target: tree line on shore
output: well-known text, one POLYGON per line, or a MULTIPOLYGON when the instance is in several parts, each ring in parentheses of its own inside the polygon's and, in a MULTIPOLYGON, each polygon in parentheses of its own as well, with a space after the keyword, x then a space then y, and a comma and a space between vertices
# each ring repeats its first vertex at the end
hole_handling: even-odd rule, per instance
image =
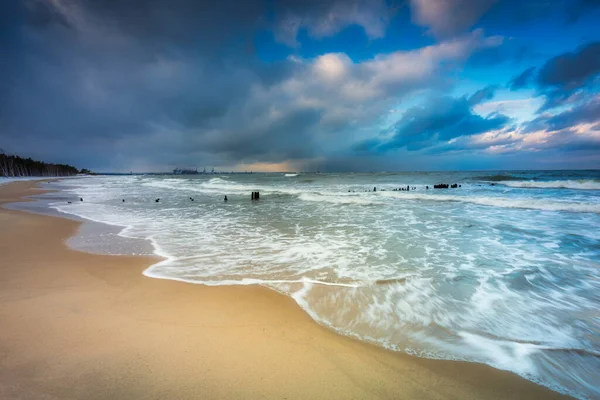
POLYGON ((85 169, 79 170, 75 167, 65 164, 56 164, 43 162, 31 159, 32 158, 24 158, 14 155, 6 155, 0 148, 0 177, 13 177, 48 176, 71 176, 80 173, 89 173, 91 172, 85 169))

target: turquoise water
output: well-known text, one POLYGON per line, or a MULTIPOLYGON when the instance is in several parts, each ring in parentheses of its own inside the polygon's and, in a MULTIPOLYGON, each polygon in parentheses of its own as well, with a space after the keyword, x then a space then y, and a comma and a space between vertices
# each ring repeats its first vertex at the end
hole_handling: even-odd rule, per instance
POLYGON ((121 227, 120 236, 150 240, 156 253, 167 258, 146 270, 147 276, 213 285, 236 284, 261 284, 293 297, 315 320, 342 333, 417 356, 479 362, 510 371, 554 389, 584 398, 600 398, 600 180, 600 171, 516 172, 333 174, 272 174, 173 176, 121 176, 72 179, 62 184, 68 196, 85 198, 83 202, 55 201, 52 207, 62 212, 121 227), (435 183, 461 184, 460 189, 431 189, 435 183), (251 191, 260 191, 260 201, 250 201, 251 191), (417 190, 395 191, 408 185, 417 190))

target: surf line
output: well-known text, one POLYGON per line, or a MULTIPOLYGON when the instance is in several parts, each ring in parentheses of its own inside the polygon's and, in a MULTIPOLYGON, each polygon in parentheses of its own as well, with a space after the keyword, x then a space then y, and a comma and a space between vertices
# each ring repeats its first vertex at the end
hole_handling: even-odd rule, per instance
POLYGON ((143 272, 144 275, 152 278, 178 281, 195 284, 200 284, 208 286, 246 285, 261 285, 284 284, 306 283, 320 285, 353 288, 368 287, 372 285, 328 282, 309 279, 285 280, 269 280, 249 278, 243 278, 239 280, 216 280, 212 281, 208 280, 195 280, 157 274, 150 271, 151 267, 143 272))

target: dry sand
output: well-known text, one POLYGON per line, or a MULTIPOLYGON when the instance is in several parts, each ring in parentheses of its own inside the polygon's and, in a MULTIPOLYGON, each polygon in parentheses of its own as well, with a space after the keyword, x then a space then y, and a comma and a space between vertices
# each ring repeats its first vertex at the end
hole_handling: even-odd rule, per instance
MULTIPOLYGON (((376 399, 552 399, 563 397, 509 373, 482 365, 448 361, 427 360, 388 351, 338 335, 312 321, 291 299, 262 287, 208 287, 144 277, 141 272, 153 262, 152 258, 92 255, 68 249, 64 241, 76 233, 79 224, 73 221, 0 208, 0 399, 266 399, 376 399)), ((0 204, 16 201, 22 196, 39 193, 33 182, 20 182, 0 186, 0 204)))

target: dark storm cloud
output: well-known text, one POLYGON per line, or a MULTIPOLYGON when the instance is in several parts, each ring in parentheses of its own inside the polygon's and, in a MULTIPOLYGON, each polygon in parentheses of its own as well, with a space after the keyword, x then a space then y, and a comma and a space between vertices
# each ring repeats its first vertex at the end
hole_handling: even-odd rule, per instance
POLYGON ((579 48, 572 52, 565 53, 548 60, 540 69, 537 75, 536 84, 540 92, 546 96, 546 101, 539 111, 549 110, 567 103, 572 103, 585 96, 593 87, 600 73, 600 42, 593 42, 579 48))
POLYGON ((203 145, 206 150, 234 158, 243 155, 250 158, 254 157, 264 162, 277 162, 288 159, 299 159, 309 157, 313 155, 314 144, 311 137, 308 133, 308 129, 318 123, 321 117, 320 111, 315 109, 296 109, 286 114, 286 119, 274 121, 265 126, 243 127, 236 131, 225 131, 217 135, 207 137, 203 145), (294 134, 285 134, 290 132, 294 134))
MULTIPOLYGON (((265 65, 256 60, 251 53, 237 50, 252 39, 253 30, 263 27, 264 1, 231 2, 171 1, 106 1, 34 1, 2 5, 2 41, 11 52, 12 58, 0 60, 0 72, 3 76, 0 113, 0 141, 9 151, 60 159, 80 165, 93 167, 112 164, 113 160, 145 158, 160 163, 197 162, 198 158, 212 158, 211 163, 226 162, 260 154, 258 146, 213 145, 211 135, 224 124, 230 129, 220 131, 221 135, 245 133, 245 121, 237 118, 238 124, 227 122, 231 110, 242 108, 256 84, 265 90, 291 76, 296 67, 293 63, 283 62, 265 65)), ((285 157, 291 145, 299 154, 310 152, 310 141, 300 141, 268 140, 277 133, 271 130, 263 132, 261 139, 272 144, 264 149, 272 158, 285 157)), ((308 125, 298 120, 302 115, 313 121, 311 116, 292 111, 289 118, 301 129, 308 125)), ((237 138, 224 138, 223 143, 238 143, 237 138)))
POLYGON ((292 46, 300 29, 315 37, 329 36, 349 25, 360 25, 368 38, 384 34, 394 3, 376 0, 302 2, 289 0, 272 3, 259 0, 213 2, 186 0, 116 1, 32 0, 18 3, 2 2, 2 41, 10 57, 0 59, 0 124, 0 145, 11 152, 93 168, 160 168, 170 164, 230 165, 257 162, 282 162, 292 159, 316 159, 339 147, 340 140, 352 129, 364 129, 379 118, 397 101, 413 91, 443 83, 440 73, 449 70, 480 49, 497 46, 499 37, 485 37, 480 31, 415 51, 395 52, 354 64, 345 54, 333 54, 309 60, 291 57, 279 62, 263 63, 252 50, 256 32, 272 28, 274 35, 292 46))
POLYGON ((600 74, 600 42, 591 42, 572 51, 558 55, 546 61, 536 72, 534 68, 529 68, 511 80, 507 86, 512 90, 521 89, 531 85, 537 90, 539 94, 545 96, 546 100, 539 111, 546 111, 568 103, 572 103, 583 100, 595 90, 600 74))
POLYGON ((494 85, 491 85, 477 91, 472 95, 468 99, 468 105, 471 107, 481 103, 486 100, 491 100, 494 96, 495 92, 498 88, 494 85))
POLYGON ((590 100, 581 104, 576 105, 569 109, 554 115, 543 115, 536 118, 526 124, 526 130, 530 132, 539 130, 556 131, 567 129, 576 125, 595 123, 600 121, 600 97, 596 96, 590 100))
POLYGON ((597 97, 592 100, 582 105, 552 116, 546 120, 546 122, 550 130, 557 130, 564 129, 581 124, 594 123, 600 120, 600 97, 597 97))
POLYGON ((548 60, 541 66, 536 74, 534 74, 535 67, 528 68, 510 81, 508 85, 511 89, 516 90, 527 86, 532 80, 538 89, 544 91, 555 91, 565 93, 569 93, 581 88, 590 83, 600 72, 600 42, 592 42, 581 47, 572 52, 563 53, 548 60))
POLYGON ((103 0, 86 3, 86 9, 100 20, 113 25, 124 32, 151 40, 162 40, 180 42, 193 42, 195 46, 202 45, 217 46, 225 42, 229 45, 235 44, 232 39, 242 42, 252 40, 255 27, 273 28, 276 37, 282 42, 291 45, 296 45, 296 37, 301 29, 306 29, 310 35, 318 38, 331 35, 338 32, 346 26, 355 24, 361 26, 369 37, 382 37, 394 10, 396 2, 383 0, 280 0, 273 2, 261 0, 224 0, 220 1, 204 0, 133 0, 129 1, 111 0, 103 0))
POLYGON ((67 28, 75 28, 66 17, 62 14, 49 2, 32 1, 27 3, 26 4, 26 9, 20 11, 25 11, 24 17, 25 17, 27 23, 33 26, 42 27, 54 24, 61 25, 67 28))
POLYGON ((379 139, 371 139, 358 143, 354 149, 358 151, 372 151, 383 152, 396 149, 405 148, 410 151, 420 150, 440 144, 462 136, 470 136, 501 128, 508 124, 510 120, 507 116, 500 114, 493 114, 486 117, 473 113, 472 107, 482 101, 490 98, 493 94, 493 88, 486 88, 477 92, 469 98, 465 97, 457 98, 443 97, 434 99, 423 106, 414 107, 407 110, 398 121, 389 130, 391 137, 379 139))
POLYGON ((542 88, 549 88, 564 91, 570 91, 582 87, 600 72, 600 42, 593 42, 582 47, 573 52, 562 54, 547 61, 540 69, 537 78, 537 84, 542 88))
POLYGON ((509 82, 507 86, 512 90, 517 90, 522 89, 528 87, 533 77, 536 68, 532 67, 527 69, 520 74, 515 77, 509 82))
MULTIPOLYGON (((301 159, 310 167, 318 166, 319 159, 333 168, 334 154, 349 153, 348 144, 369 136, 375 126, 383 126, 397 106, 415 94, 438 96, 427 104, 409 109, 382 137, 362 142, 362 148, 375 156, 385 150, 402 148, 399 152, 427 148, 433 150, 453 139, 459 144, 487 130, 507 127, 508 117, 496 113, 483 117, 472 111, 473 106, 492 98, 495 87, 487 87, 467 98, 440 97, 440 91, 454 86, 453 76, 466 64, 483 66, 532 58, 530 49, 517 42, 497 36, 485 36, 483 29, 475 29, 478 19, 489 14, 501 3, 464 1, 314 0, 226 0, 221 2, 188 0, 28 0, 0 2, 0 146, 9 152, 96 169, 163 169, 169 165, 231 165, 259 162, 279 163, 301 159), (304 39, 336 41, 335 35, 349 26, 369 40, 384 38, 399 6, 409 5, 413 19, 432 34, 427 46, 404 51, 392 46, 382 54, 371 54, 357 61, 342 53, 327 53, 322 49, 308 59, 301 56, 304 39), (266 62, 254 52, 254 47, 285 49, 276 62, 266 62), (266 35, 269 46, 259 46, 266 35)), ((580 88, 535 80, 541 92, 561 91, 583 103, 588 99, 575 97, 593 79, 593 75, 572 82, 584 82, 580 88)), ((565 76, 562 67, 549 68, 545 79, 553 82, 565 76)), ((591 62, 584 50, 576 50, 582 62, 591 62)), ((497 143, 506 144, 508 139, 499 138, 497 143)))
POLYGON ((396 9, 405 1, 402 0, 287 0, 283 1, 276 1, 272 3, 275 14, 281 17, 273 23, 275 37, 279 41, 293 47, 298 46, 297 37, 301 30, 305 30, 311 36, 315 38, 329 37, 338 32, 348 25, 357 25, 361 27, 369 38, 380 38, 384 36, 388 23, 395 13, 396 9))

